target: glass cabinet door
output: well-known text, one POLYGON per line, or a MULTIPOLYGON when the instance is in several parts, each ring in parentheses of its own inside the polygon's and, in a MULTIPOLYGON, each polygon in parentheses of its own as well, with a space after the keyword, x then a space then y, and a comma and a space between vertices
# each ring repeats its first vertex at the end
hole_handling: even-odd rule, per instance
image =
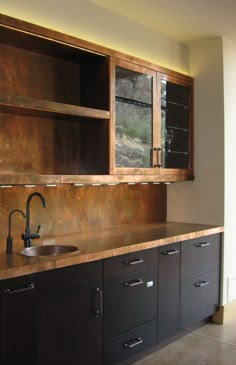
POLYGON ((147 74, 142 72, 143 68, 132 65, 132 69, 116 65, 115 68, 115 168, 133 168, 137 169, 150 168, 153 166, 153 154, 152 150, 153 142, 153 89, 155 73, 151 72, 147 74))
POLYGON ((190 86, 179 83, 171 82, 166 77, 161 79, 161 138, 162 160, 162 168, 179 169, 187 169, 191 168, 191 116, 190 105, 191 91, 190 86))

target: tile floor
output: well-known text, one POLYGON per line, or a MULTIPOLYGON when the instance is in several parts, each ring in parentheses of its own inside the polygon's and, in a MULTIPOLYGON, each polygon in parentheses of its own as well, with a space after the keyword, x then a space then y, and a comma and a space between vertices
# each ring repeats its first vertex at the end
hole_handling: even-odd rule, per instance
POLYGON ((133 365, 236 365, 236 301, 233 301, 225 307, 224 325, 220 325, 209 323, 200 328, 195 331, 190 333, 156 352, 139 361, 134 363, 133 365))

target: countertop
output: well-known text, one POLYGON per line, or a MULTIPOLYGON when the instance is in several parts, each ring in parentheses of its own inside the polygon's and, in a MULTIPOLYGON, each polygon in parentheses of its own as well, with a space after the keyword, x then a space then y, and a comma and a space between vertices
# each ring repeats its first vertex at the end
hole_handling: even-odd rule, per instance
POLYGON ((33 241, 33 245, 50 244, 74 245, 79 247, 79 252, 55 256, 35 257, 25 257, 19 254, 20 250, 23 249, 23 241, 14 243, 13 251, 13 255, 7 255, 4 251, 0 251, 0 280, 53 269, 112 257, 131 252, 162 246, 168 244, 209 235, 223 232, 225 227, 197 224, 169 222, 165 223, 156 223, 110 229, 93 232, 82 233, 56 237, 43 237, 33 241))

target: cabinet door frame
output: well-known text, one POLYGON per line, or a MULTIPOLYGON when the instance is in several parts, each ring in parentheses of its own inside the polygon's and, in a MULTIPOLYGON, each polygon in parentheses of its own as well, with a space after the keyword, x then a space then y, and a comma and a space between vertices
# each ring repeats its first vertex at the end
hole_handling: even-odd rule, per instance
MULTIPOLYGON (((189 113, 189 155, 190 153, 189 160, 189 164, 190 164, 189 168, 184 169, 178 168, 172 168, 160 167, 159 173, 162 175, 188 175, 193 176, 194 166, 194 139, 193 116, 193 83, 187 80, 181 79, 177 77, 166 74, 157 71, 157 101, 158 107, 157 105, 158 117, 157 127, 158 143, 158 147, 161 148, 161 80, 165 80, 178 85, 185 86, 190 88, 189 105, 190 110, 189 113)), ((162 162, 161 155, 158 159, 162 162)))
POLYGON ((158 157, 156 151, 153 150, 157 145, 158 140, 157 137, 158 133, 157 132, 157 103, 153 101, 157 99, 157 84, 156 79, 157 75, 156 71, 136 64, 111 57, 110 62, 110 108, 111 112, 110 127, 110 154, 109 169, 110 175, 115 174, 135 174, 139 175, 152 174, 159 174, 159 167, 157 167, 158 161, 157 162, 158 157), (153 103, 152 108, 152 151, 150 151, 151 157, 151 163, 152 167, 148 168, 122 167, 116 167, 115 162, 115 126, 116 122, 115 107, 115 84, 116 78, 115 76, 116 66, 122 67, 130 70, 151 76, 153 79, 152 102, 153 103))

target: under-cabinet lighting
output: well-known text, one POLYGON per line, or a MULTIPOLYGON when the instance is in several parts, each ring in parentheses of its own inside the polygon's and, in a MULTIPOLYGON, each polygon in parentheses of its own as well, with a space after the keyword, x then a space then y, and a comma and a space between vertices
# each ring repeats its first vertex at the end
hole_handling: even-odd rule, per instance
POLYGON ((24 187, 31 188, 37 186, 33 184, 27 184, 25 185, 24 186, 24 187))
POLYGON ((141 182, 141 185, 148 185, 148 182, 141 182))
POLYGON ((46 184, 47 187, 56 187, 58 185, 54 184, 46 184))
POLYGON ((82 183, 74 183, 74 186, 80 187, 78 186, 84 186, 84 184, 82 183))
POLYGON ((159 185, 161 183, 159 182, 153 182, 154 185, 159 185))
POLYGON ((133 182, 128 182, 128 185, 135 185, 137 183, 133 182))
POLYGON ((118 183, 108 183, 109 186, 113 186, 118 185, 118 183))
POLYGON ((166 182, 163 184, 167 184, 165 185, 171 184, 171 182, 166 182))
POLYGON ((93 183, 92 186, 101 186, 103 184, 97 183, 93 183))
POLYGON ((14 186, 10 185, 1 185, 0 187, 3 188, 12 188, 14 186))

